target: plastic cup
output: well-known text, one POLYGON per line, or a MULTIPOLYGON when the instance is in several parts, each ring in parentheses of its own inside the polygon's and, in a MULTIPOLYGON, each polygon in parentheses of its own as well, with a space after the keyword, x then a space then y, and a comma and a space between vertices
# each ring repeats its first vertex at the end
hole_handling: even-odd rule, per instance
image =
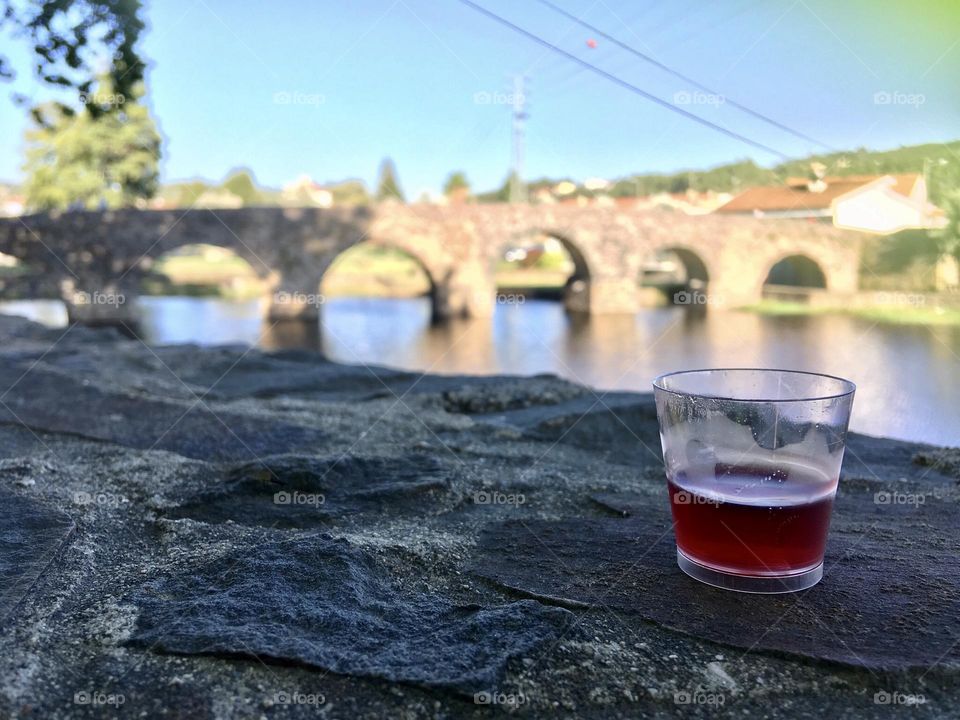
POLYGON ((709 369, 669 373, 656 378, 654 386, 663 454, 680 568, 693 578, 721 588, 754 593, 783 593, 806 589, 816 584, 823 575, 823 559, 856 385, 842 378, 808 372, 766 369, 709 369))

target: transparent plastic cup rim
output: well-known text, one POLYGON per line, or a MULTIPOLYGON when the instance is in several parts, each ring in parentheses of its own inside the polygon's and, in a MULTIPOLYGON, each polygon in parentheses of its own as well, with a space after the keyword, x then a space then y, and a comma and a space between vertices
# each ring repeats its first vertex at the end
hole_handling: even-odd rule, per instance
POLYGON ((728 402, 763 403, 814 402, 841 398, 852 395, 856 389, 856 385, 850 380, 829 374, 807 371, 773 368, 702 368, 665 373, 656 377, 653 382, 654 389, 682 397, 695 397, 728 402), (740 374, 755 373, 777 373, 820 378, 832 382, 838 391, 791 397, 770 398, 728 394, 697 391, 668 386, 669 379, 695 375, 711 374, 734 373, 740 374))

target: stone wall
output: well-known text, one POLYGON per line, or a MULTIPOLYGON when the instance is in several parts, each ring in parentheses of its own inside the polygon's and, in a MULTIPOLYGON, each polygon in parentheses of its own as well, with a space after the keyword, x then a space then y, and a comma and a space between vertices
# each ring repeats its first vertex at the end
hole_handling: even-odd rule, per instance
MULTIPOLYGON (((956 718, 960 699, 960 552, 960 451, 850 433, 830 525, 822 582, 793 596, 726 592, 694 581, 678 568, 654 401, 650 394, 598 391, 554 377, 431 375, 363 365, 340 365, 308 352, 272 354, 242 347, 150 346, 112 332, 81 327, 66 333, 0 314, 0 589, 0 718, 246 718, 376 719, 381 718, 706 718, 723 720, 817 718, 956 718)), ((797 452, 799 435, 786 434, 787 452, 797 452)))

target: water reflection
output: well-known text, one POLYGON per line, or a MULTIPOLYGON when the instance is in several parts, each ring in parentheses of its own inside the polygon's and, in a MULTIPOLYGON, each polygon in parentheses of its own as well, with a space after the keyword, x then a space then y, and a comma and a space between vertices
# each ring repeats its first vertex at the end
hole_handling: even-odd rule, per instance
MULTIPOLYGON (((848 377, 859 385, 851 426, 860 432, 960 446, 960 328, 892 326, 844 316, 772 318, 742 312, 689 310, 678 307, 647 309, 634 316, 585 317, 567 315, 559 303, 536 301, 498 308, 493 318, 431 325, 429 300, 332 299, 324 307, 320 326, 290 321, 273 325, 263 322, 260 301, 235 302, 211 298, 151 298, 142 298, 142 332, 146 341, 159 344, 193 342, 203 344, 246 343, 270 349, 297 347, 321 350, 330 358, 344 362, 380 364, 441 373, 488 374, 526 374, 552 372, 599 388, 649 391, 651 378, 664 371, 712 366, 775 367, 819 371, 848 377)), ((23 303, 8 312, 31 315, 51 324, 61 325, 51 307, 43 306, 41 319, 23 303)))

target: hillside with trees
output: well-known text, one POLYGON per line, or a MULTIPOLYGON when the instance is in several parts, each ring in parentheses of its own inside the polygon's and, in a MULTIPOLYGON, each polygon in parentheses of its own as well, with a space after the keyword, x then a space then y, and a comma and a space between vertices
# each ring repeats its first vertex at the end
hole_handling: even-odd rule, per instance
MULTIPOLYGON (((960 140, 944 144, 934 143, 904 147, 885 151, 877 151, 861 148, 851 151, 812 155, 765 168, 750 160, 744 160, 704 170, 693 170, 670 173, 645 173, 617 179, 609 193, 616 197, 644 196, 663 192, 676 193, 690 189, 696 191, 737 192, 749 186, 782 184, 788 177, 804 177, 810 175, 812 163, 822 163, 827 169, 827 174, 836 176, 915 172, 927 174, 931 200, 939 205, 951 190, 960 188, 960 140)), ((478 195, 480 199, 493 202, 505 200, 508 182, 503 187, 491 192, 478 195)), ((562 180, 541 179, 527 187, 555 184, 562 180)), ((592 192, 579 186, 577 193, 590 196, 592 192)))

